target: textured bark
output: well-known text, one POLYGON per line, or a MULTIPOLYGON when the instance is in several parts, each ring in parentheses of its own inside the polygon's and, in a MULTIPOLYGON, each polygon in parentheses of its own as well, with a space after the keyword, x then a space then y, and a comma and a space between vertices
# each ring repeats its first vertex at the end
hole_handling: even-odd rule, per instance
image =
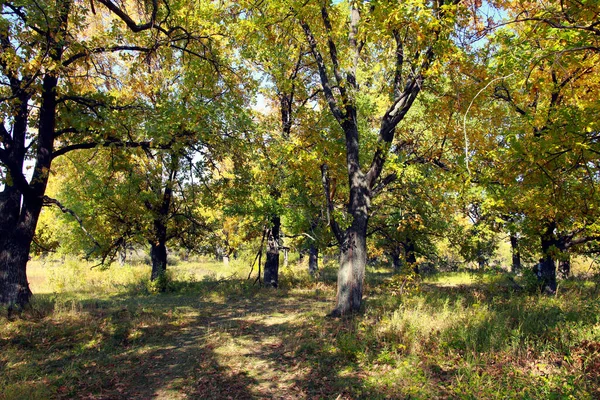
POLYGON ((29 302, 31 295, 26 274, 26 266, 37 223, 43 204, 43 197, 46 189, 52 158, 56 120, 56 90, 58 79, 51 75, 46 75, 43 80, 37 144, 36 161, 31 183, 27 183, 22 174, 25 153, 24 148, 25 132, 17 132, 18 128, 26 130, 26 126, 20 126, 28 119, 26 103, 15 120, 12 148, 8 146, 8 173, 13 180, 12 184, 7 182, 0 198, 0 303, 6 305, 11 309, 15 307, 22 308, 29 302))
POLYGON ((315 276, 318 270, 318 249, 313 242, 308 249, 309 253, 309 267, 308 265, 309 272, 311 276, 315 276))
POLYGON ((510 237, 511 249, 512 257, 511 272, 516 273, 521 270, 521 257, 518 238, 515 234, 511 234, 510 237))
POLYGON ((278 288, 279 254, 279 238, 281 223, 279 216, 273 216, 271 219, 271 228, 269 231, 267 242, 267 251, 264 269, 264 286, 278 288))
POLYGON ((344 232, 340 250, 340 264, 337 282, 337 301, 336 308, 331 312, 331 316, 340 316, 359 311, 361 306, 364 280, 367 258, 366 241, 368 221, 368 211, 370 203, 370 192, 366 178, 360 171, 356 170, 350 176, 350 197, 349 210, 353 218, 352 225, 344 232))
POLYGON ((363 286, 367 256, 366 247, 366 230, 362 230, 354 228, 350 228, 345 232, 346 239, 341 248, 340 257, 340 265, 338 273, 337 286, 337 301, 336 308, 332 311, 331 316, 343 316, 360 310, 362 300, 363 286))

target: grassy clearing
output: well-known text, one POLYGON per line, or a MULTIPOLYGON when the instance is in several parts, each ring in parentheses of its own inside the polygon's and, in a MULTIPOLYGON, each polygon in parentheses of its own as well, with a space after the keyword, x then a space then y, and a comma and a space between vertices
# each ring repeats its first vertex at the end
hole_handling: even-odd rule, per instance
POLYGON ((335 299, 334 269, 324 269, 321 282, 314 282, 300 269, 286 268, 279 290, 262 290, 246 280, 242 263, 224 270, 220 263, 182 263, 171 268, 173 280, 168 294, 152 295, 145 280, 150 268, 142 266, 112 267, 109 271, 89 270, 88 266, 70 261, 52 266, 36 264, 31 269, 35 300, 33 308, 15 320, 0 320, 0 399, 84 398, 88 399, 273 398, 423 398, 600 398, 600 291, 598 281, 573 281, 563 284, 556 299, 514 291, 512 284, 502 275, 453 274, 399 286, 386 269, 372 269, 369 274, 364 312, 350 321, 323 318, 335 299))

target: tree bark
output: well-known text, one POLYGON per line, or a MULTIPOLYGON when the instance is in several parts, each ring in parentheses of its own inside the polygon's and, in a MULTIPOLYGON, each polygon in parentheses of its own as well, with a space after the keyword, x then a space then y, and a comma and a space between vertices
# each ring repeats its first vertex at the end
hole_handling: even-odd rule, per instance
POLYGON ((402 268, 402 264, 400 256, 401 254, 401 250, 400 246, 395 245, 392 250, 390 254, 392 258, 392 264, 394 269, 394 273, 398 273, 400 272, 402 268))
POLYGON ((278 288, 279 254, 279 239, 281 224, 280 216, 276 215, 271 218, 271 227, 269 231, 267 242, 267 252, 264 270, 264 286, 278 288))
POLYGON ((510 237, 511 249, 512 258, 511 271, 512 273, 516 273, 521 270, 521 257, 518 238, 515 233, 511 233, 510 237))
MULTIPOLYGON (((150 251, 150 255, 152 264, 151 281, 155 281, 166 273, 167 265, 167 251, 165 241, 158 240, 160 241, 150 243, 151 247, 150 251)), ((166 291, 166 287, 160 287, 159 291, 163 292, 166 291)))
POLYGON ((318 254, 319 250, 318 249, 314 243, 311 243, 309 249, 309 267, 308 265, 309 272, 311 276, 315 276, 318 270, 318 254))
POLYGON ((543 256, 541 264, 541 293, 555 294, 557 286, 556 277, 556 262, 554 254, 558 247, 558 242, 554 230, 556 226, 555 223, 550 223, 544 232, 541 236, 541 244, 543 256))
POLYGON ((366 248, 366 230, 359 226, 349 228, 345 233, 345 240, 341 247, 340 256, 340 265, 338 273, 337 288, 336 308, 331 312, 331 316, 337 317, 360 311, 367 255, 366 248))
POLYGON ((27 121, 27 103, 22 107, 19 115, 15 117, 13 140, 13 146, 8 148, 8 174, 13 182, 7 183, 0 199, 0 303, 8 306, 11 311, 14 307, 22 308, 29 303, 32 294, 27 280, 26 269, 30 249, 38 219, 43 205, 43 198, 47 185, 52 159, 56 121, 56 90, 58 79, 52 75, 46 75, 43 79, 37 143, 36 161, 31 183, 27 183, 22 173, 25 153, 24 148, 25 132, 17 132, 17 128, 26 130, 26 126, 19 126, 27 121))
POLYGON ((408 238, 405 243, 404 245, 405 253, 405 259, 408 265, 412 266, 413 270, 414 273, 419 274, 419 270, 416 260, 416 251, 414 242, 412 239, 408 238))
POLYGON ((561 252, 560 257, 558 263, 558 271, 561 279, 566 279, 570 276, 571 270, 571 258, 567 248, 565 240, 559 240, 558 248, 561 252))

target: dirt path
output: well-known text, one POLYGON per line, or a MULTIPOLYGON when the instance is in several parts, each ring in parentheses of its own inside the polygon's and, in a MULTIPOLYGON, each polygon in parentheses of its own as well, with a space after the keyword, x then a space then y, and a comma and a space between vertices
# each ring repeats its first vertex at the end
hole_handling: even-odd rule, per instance
MULTIPOLYGON (((302 354, 306 345, 311 350, 307 340, 312 334, 321 335, 314 331, 314 319, 321 319, 332 302, 312 296, 269 297, 264 296, 250 299, 230 300, 223 303, 199 302, 194 306, 186 306, 174 323, 164 329, 162 339, 141 348, 132 347, 129 351, 122 353, 115 362, 128 364, 126 371, 101 398, 176 399, 194 398, 203 399, 248 399, 257 398, 280 399, 294 399, 319 397, 319 389, 314 386, 330 378, 326 372, 313 367, 302 354)), ((321 346, 316 336, 313 346, 321 346)))

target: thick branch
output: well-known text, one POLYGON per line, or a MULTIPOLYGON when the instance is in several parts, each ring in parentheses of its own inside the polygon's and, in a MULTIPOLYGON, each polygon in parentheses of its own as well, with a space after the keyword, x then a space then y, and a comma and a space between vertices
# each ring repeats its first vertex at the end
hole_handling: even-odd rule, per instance
POLYGON ((74 62, 79 59, 88 57, 92 54, 96 54, 113 52, 126 51, 133 51, 137 52, 148 53, 154 49, 138 46, 130 46, 122 45, 124 46, 101 47, 90 49, 84 52, 78 53, 70 57, 65 61, 63 63, 64 66, 68 66, 74 62))
POLYGON ((112 12, 125 22, 129 29, 134 32, 138 32, 150 29, 155 28, 156 19, 158 8, 158 0, 152 0, 152 11, 150 21, 146 23, 142 24, 137 24, 129 15, 110 0, 96 0, 104 5, 112 12))
POLYGON ((132 148, 141 148, 145 150, 156 149, 166 150, 172 147, 173 140, 165 144, 154 144, 150 141, 143 141, 139 142, 112 140, 108 140, 104 142, 93 142, 79 143, 63 147, 53 152, 52 159, 65 154, 71 151, 85 149, 90 149, 98 147, 132 148))
POLYGON ((317 47, 317 42, 308 25, 303 19, 300 23, 303 29, 312 54, 316 62, 319 71, 320 79, 324 94, 329 107, 333 115, 341 125, 346 117, 339 108, 336 100, 331 88, 323 58, 317 47))

